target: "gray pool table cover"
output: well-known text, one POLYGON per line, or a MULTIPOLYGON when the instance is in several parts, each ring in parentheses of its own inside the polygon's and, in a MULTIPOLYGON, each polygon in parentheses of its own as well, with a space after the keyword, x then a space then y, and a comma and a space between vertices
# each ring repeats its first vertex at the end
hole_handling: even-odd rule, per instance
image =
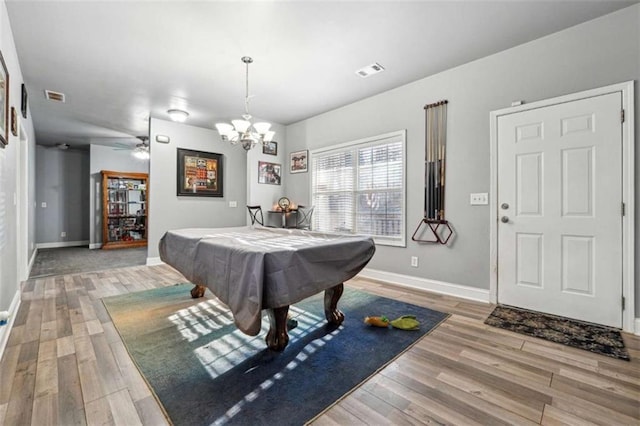
POLYGON ((287 306, 352 278, 366 266, 376 250, 372 237, 355 235, 341 235, 291 229, 257 227, 199 228, 166 231, 159 244, 160 257, 166 263, 178 270, 192 283, 205 286, 231 309, 237 327, 244 333, 254 336, 260 332, 262 309, 287 306))

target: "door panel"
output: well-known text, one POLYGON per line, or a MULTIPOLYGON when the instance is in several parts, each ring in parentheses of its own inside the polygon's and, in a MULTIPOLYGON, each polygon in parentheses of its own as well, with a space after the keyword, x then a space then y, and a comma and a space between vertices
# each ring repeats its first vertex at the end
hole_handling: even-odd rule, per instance
POLYGON ((622 218, 620 210, 622 199, 622 126, 620 119, 622 98, 619 92, 498 117, 498 202, 501 219, 498 224, 498 302, 616 327, 622 326, 622 218))

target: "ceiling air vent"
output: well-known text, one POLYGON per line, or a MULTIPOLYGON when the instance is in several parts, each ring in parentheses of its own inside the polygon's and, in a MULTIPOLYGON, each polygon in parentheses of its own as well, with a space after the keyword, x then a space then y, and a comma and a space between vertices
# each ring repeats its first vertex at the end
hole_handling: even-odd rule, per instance
POLYGON ((49 90, 45 90, 45 93, 46 99, 53 101, 65 103, 65 95, 62 93, 49 90))
POLYGON ((384 71, 384 67, 377 63, 372 64, 362 68, 361 69, 356 71, 356 74, 363 78, 369 77, 370 76, 381 72, 384 71))

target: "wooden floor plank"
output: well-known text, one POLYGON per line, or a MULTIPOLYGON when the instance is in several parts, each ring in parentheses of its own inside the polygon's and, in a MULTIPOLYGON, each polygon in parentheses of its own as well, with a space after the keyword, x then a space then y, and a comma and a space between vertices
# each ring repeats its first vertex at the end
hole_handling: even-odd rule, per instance
POLYGON ((58 425, 57 418, 58 420, 58 414, 57 393, 50 393, 38 397, 34 400, 33 407, 33 415, 31 421, 31 426, 54 426, 58 425))
POLYGON ((58 424, 63 425, 82 425, 86 424, 86 420, 79 375, 78 370, 78 365, 75 353, 58 358, 58 424))
POLYGON ((106 396, 105 396, 86 403, 85 406, 86 419, 88 425, 112 425, 116 426, 109 402, 106 396))
POLYGON ((1 362, 0 360, 0 405, 4 405, 6 410, 6 405, 9 401, 17 367, 21 347, 20 345, 6 346, 1 362))
POLYGON ((49 395, 57 395, 58 389, 58 380, 57 357, 46 359, 38 359, 37 364, 35 387, 35 399, 43 398, 49 395))
POLYGON ((152 396, 148 387, 137 368, 131 359, 123 343, 121 342, 115 342, 110 345, 112 351, 119 370, 122 375, 125 384, 131 395, 134 402, 137 402, 152 396))
POLYGON ((597 424, 589 421, 583 418, 578 417, 572 414, 565 411, 559 409, 553 406, 547 405, 544 410, 543 417, 540 424, 546 426, 574 425, 587 426, 596 426, 597 424))
POLYGON ((111 408, 115 425, 121 425, 136 426, 142 424, 134 403, 133 403, 127 390, 124 389, 106 396, 111 408))
POLYGON ((165 415, 160 408, 153 396, 150 396, 134 402, 135 407, 142 422, 145 425, 164 426, 169 424, 165 415))

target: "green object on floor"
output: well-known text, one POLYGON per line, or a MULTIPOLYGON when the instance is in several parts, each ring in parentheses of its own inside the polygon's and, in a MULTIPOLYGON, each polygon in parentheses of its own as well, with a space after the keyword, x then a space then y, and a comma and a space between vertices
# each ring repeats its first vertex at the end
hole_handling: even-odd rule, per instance
POLYGON ((420 323, 416 320, 416 316, 412 315, 406 315, 391 321, 391 325, 395 328, 406 330, 415 330, 419 329, 420 323))

